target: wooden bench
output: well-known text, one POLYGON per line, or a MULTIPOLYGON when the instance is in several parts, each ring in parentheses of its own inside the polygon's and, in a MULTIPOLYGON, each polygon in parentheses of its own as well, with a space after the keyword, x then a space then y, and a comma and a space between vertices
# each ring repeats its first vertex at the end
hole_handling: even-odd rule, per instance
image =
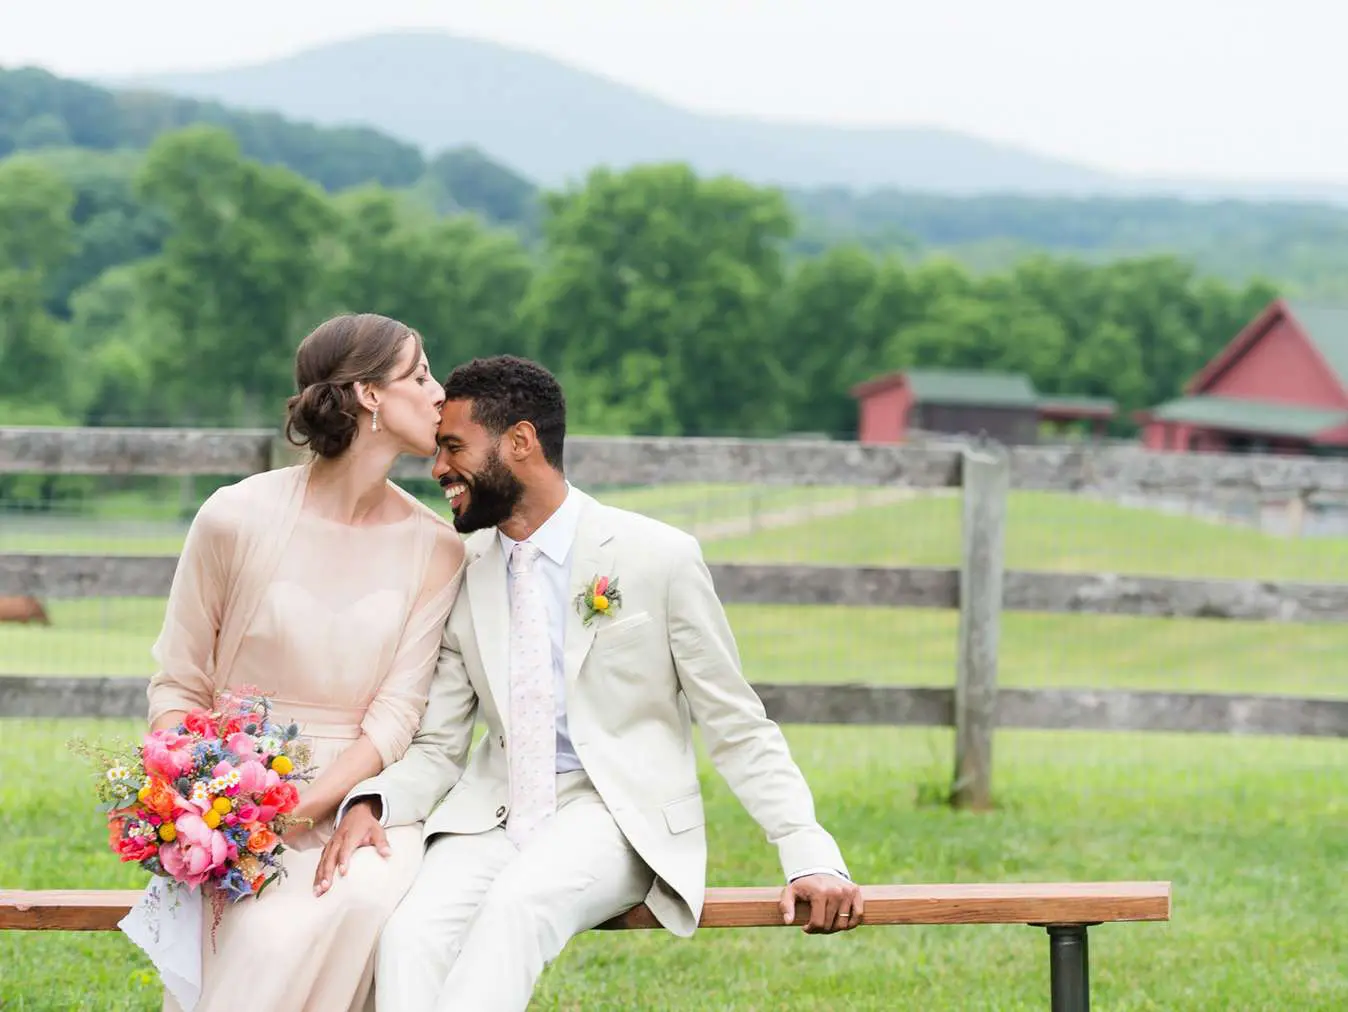
MULTIPOLYGON (((1084 1012, 1089 1009, 1088 928, 1103 923, 1130 921, 1164 921, 1170 918, 1171 890, 1169 882, 1097 882, 1059 884, 875 885, 863 887, 865 926, 963 924, 1025 924, 1045 928, 1048 932, 1051 1004, 1052 1012, 1084 1012)), ((140 896, 139 891, 0 891, 0 930, 111 931, 140 896)), ((708 889, 700 926, 704 928, 747 928, 784 927, 778 908, 779 887, 708 889)), ((651 912, 643 905, 599 927, 603 930, 640 930, 660 927, 651 912)), ((798 911, 796 924, 803 924, 808 910, 798 911)))

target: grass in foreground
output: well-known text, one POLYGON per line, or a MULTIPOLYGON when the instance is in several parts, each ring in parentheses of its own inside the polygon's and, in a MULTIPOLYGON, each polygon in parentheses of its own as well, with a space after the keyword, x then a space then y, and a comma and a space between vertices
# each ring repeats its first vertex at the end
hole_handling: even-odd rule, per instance
MULTIPOLYGON (((1347 741, 1002 733, 996 746, 997 811, 972 816, 920 801, 945 787, 950 761, 948 732, 791 727, 787 736, 815 792, 821 820, 838 836, 856 878, 864 882, 1170 879, 1176 890, 1172 923, 1107 925, 1092 932, 1092 982, 1096 1006, 1116 1011, 1182 1009, 1191 1012, 1330 1010, 1348 1006, 1348 896, 1342 888, 1342 870, 1348 863, 1347 741)), ((544 976, 534 1007, 541 1010, 660 1008, 771 1010, 787 1008, 1037 1010, 1047 1007, 1047 944, 1042 931, 1027 927, 870 928, 831 938, 809 938, 793 930, 706 931, 686 942, 661 932, 583 935, 544 976)), ((132 723, 9 722, 0 726, 0 886, 32 888, 136 886, 141 880, 107 853, 81 761, 63 750, 71 734, 130 734, 132 723)), ((159 989, 147 964, 119 934, 0 933, 0 1006, 8 1010, 157 1010, 159 989)), ((775 854, 714 772, 703 763, 709 820, 709 885, 779 883, 775 854)))

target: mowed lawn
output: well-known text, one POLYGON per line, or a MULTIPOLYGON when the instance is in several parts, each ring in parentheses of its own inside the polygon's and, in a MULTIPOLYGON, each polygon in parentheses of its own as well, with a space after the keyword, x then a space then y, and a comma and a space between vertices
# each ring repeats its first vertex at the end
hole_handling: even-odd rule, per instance
MULTIPOLYGON (((820 819, 837 835, 860 882, 935 882, 1164 879, 1174 882, 1173 921, 1102 926, 1091 932, 1092 980, 1096 1007, 1115 1011, 1184 1009, 1189 1012, 1337 1010, 1348 1006, 1348 895, 1341 876, 1348 865, 1348 742, 1164 736, 1002 733, 995 748, 998 809, 978 815, 953 812, 931 800, 947 784, 951 735, 941 731, 790 727, 786 733, 816 795, 820 819)), ((950 1009, 1012 1012, 1047 1008, 1047 943, 1042 931, 1025 926, 871 927, 833 938, 810 938, 793 929, 706 931, 687 941, 662 933, 594 933, 577 939, 543 978, 534 1008, 552 1010, 631 1009, 950 1009)), ((71 736, 113 737, 137 732, 132 722, 35 721, 0 725, 0 885, 35 888, 136 887, 143 878, 106 853, 106 835, 91 805, 84 762, 64 749, 71 736)), ((158 1008, 158 987, 148 962, 120 934, 0 933, 0 1007, 9 1010, 149 1010, 158 1008)), ((709 884, 771 884, 781 880, 774 852, 704 758, 704 787, 709 801, 709 884)), ((303 944, 278 926, 277 945, 303 944)))

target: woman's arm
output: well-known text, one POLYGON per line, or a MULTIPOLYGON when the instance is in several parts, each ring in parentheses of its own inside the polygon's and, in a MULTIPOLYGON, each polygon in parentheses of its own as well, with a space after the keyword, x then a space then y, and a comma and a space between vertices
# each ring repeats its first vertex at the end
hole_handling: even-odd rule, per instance
POLYGON ((340 803, 351 789, 403 757, 425 711, 431 678, 434 673, 444 626, 459 586, 464 549, 458 535, 450 529, 437 538, 413 612, 405 626, 390 669, 369 706, 362 724, 362 736, 318 776, 305 791, 296 814, 317 821, 335 813, 340 803))
POLYGON ((211 706, 214 700, 214 687, 209 671, 223 619, 229 566, 237 533, 217 494, 201 505, 189 528, 170 589, 161 632, 151 652, 158 664, 147 690, 150 726, 153 731, 176 726, 190 709, 211 706))

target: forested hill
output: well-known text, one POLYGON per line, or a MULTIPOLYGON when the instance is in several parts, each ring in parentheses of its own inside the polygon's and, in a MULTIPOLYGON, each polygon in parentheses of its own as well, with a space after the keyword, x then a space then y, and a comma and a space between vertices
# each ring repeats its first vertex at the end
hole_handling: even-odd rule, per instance
POLYGON ((958 197, 884 190, 863 193, 833 188, 791 193, 791 198, 802 223, 802 245, 813 253, 841 240, 856 241, 874 251, 903 251, 913 255, 944 254, 978 271, 1002 270, 1032 254, 1043 252, 1098 262, 1161 253, 1184 257, 1202 272, 1238 282, 1251 277, 1276 278, 1292 291, 1328 298, 1348 298, 1348 210, 1337 206, 1299 203, 1196 202, 1170 198, 1125 199, 1107 198, 1060 199, 1010 195, 958 197))
POLYGON ((536 216, 534 185, 473 148, 457 148, 428 156, 415 146, 366 127, 321 127, 291 120, 272 112, 231 109, 218 103, 138 91, 112 91, 31 68, 0 70, 0 158, 16 152, 74 148, 105 152, 146 149, 157 137, 187 125, 203 124, 223 127, 234 135, 244 156, 266 164, 283 166, 335 192, 370 182, 392 189, 413 189, 439 211, 469 210, 497 223, 532 222, 536 216))

